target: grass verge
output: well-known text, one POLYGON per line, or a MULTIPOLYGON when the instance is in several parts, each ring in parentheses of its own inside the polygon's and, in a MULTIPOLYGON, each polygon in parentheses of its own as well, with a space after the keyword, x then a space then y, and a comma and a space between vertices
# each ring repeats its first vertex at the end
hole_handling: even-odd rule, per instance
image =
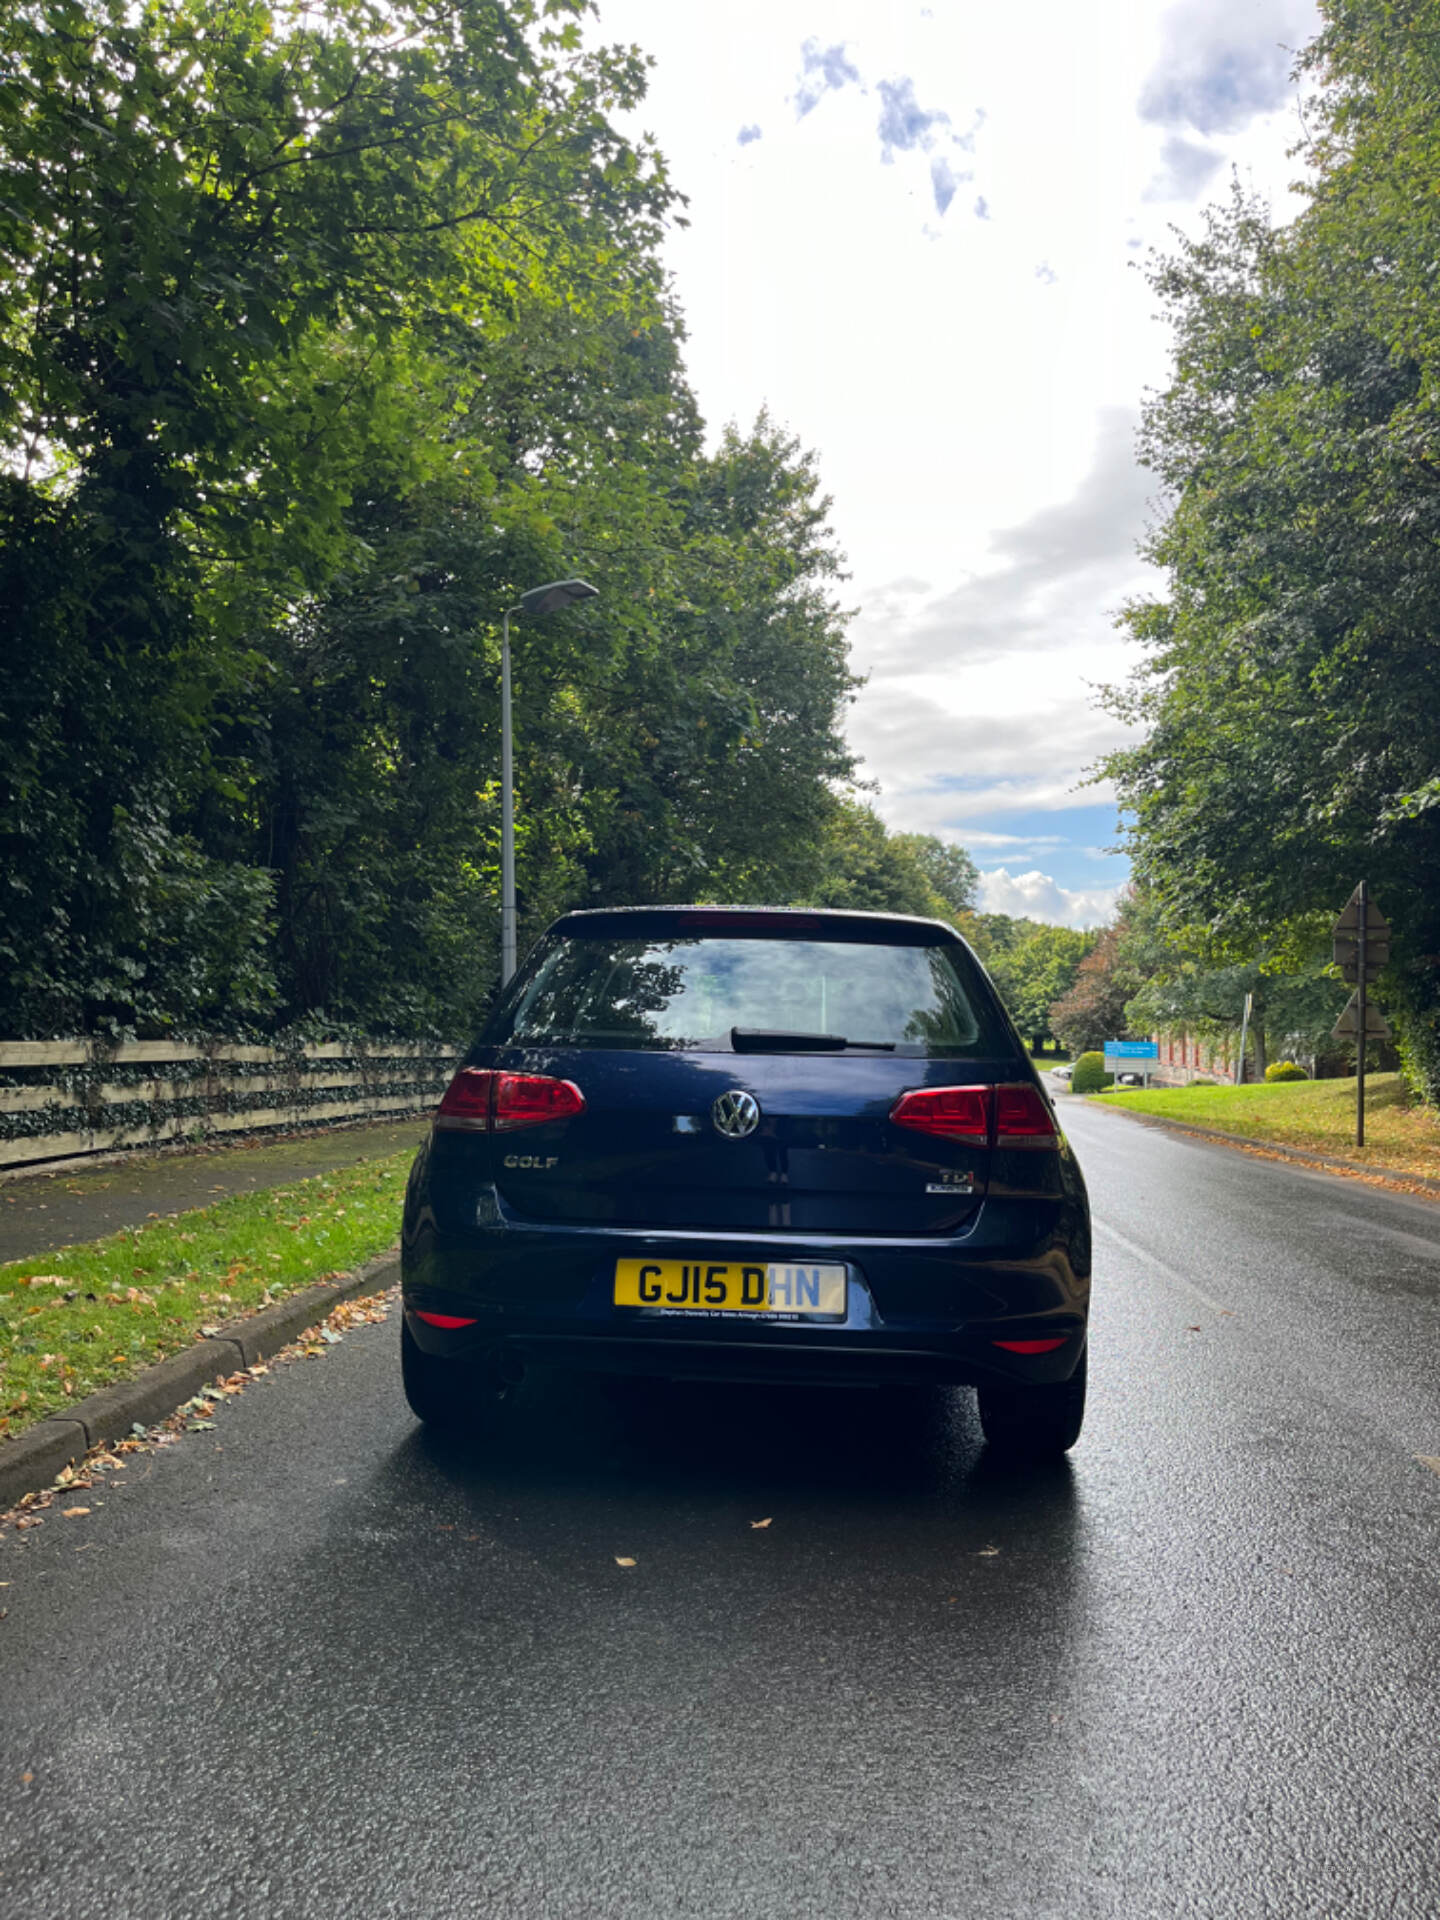
POLYGON ((1367 1075, 1366 1147, 1358 1150, 1354 1145, 1355 1079, 1345 1079, 1241 1086, 1189 1086, 1177 1088, 1124 1090, 1092 1096, 1097 1102, 1220 1130, 1251 1141, 1270 1142, 1412 1175, 1440 1177, 1440 1115, 1410 1099, 1400 1074, 1367 1075))
POLYGON ((397 1236, 404 1185, 414 1149, 167 1217, 97 1240, 0 1266, 0 1438, 11 1435, 101 1388, 189 1345, 210 1328, 339 1272, 347 1272, 385 1250, 397 1236))

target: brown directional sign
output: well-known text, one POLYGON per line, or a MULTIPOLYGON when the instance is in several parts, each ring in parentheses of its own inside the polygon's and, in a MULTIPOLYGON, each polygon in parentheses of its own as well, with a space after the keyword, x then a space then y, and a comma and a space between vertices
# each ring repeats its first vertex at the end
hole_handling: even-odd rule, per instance
MULTIPOLYGON (((1335 1038, 1345 1038, 1357 1036, 1360 1031, 1360 998, 1358 994, 1353 993, 1332 1030, 1335 1038)), ((1373 1004, 1367 1000, 1364 1011, 1365 1033, 1368 1038, 1387 1039, 1391 1037, 1391 1029, 1383 1016, 1373 1004)))
MULTIPOLYGON (((1360 980, 1360 890, 1358 886, 1335 923, 1333 930, 1333 957, 1346 980, 1354 984, 1360 980)), ((1366 981, 1373 983, 1390 960, 1390 925, 1376 905, 1367 899, 1365 905, 1364 956, 1366 981)))

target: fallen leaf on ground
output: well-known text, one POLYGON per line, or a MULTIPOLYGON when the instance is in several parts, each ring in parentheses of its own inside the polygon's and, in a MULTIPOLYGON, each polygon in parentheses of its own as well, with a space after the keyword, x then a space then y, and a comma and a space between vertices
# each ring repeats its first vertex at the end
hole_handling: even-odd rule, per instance
POLYGON ((621 1567, 633 1567, 637 1564, 634 1558, 615 1556, 615 1564, 621 1567))
POLYGON ((1201 1331, 1202 1329, 1200 1325, 1187 1325, 1186 1330, 1189 1331, 1201 1331))
POLYGON ((62 1510, 62 1517, 77 1517, 89 1514, 91 1510, 89 1507, 79 1506, 67 1508, 62 1510))
POLYGON ((751 1530, 769 1528, 772 1523, 772 1519, 768 1517, 750 1522, 751 1530))
POLYGON ((1440 1457, 1426 1456, 1416 1456, 1418 1462, 1440 1476, 1440 1457))
POLYGON ((998 1547, 991 1545, 979 1550, 976 1557, 995 1557, 999 1555, 1000 1551, 998 1547))

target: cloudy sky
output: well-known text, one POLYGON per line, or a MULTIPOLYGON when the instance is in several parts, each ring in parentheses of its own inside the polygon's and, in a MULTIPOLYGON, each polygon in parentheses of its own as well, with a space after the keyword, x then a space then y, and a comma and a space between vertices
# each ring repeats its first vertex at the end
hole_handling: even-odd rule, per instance
POLYGON ((1168 342, 1140 267, 1173 225, 1193 231, 1205 201, 1225 192, 1233 169, 1285 218, 1298 163, 1286 155, 1300 131, 1291 59, 1316 26, 1312 0, 1034 0, 1024 9, 942 0, 600 0, 599 38, 637 42, 657 63, 638 125, 656 136, 690 205, 667 256, 690 329, 690 374, 711 427, 751 422, 762 406, 817 452, 849 563, 855 667, 868 676, 849 729, 887 821, 966 844, 983 868, 985 906, 1081 925, 1103 920, 1125 873, 1109 790, 1081 784, 1087 764, 1122 736, 1088 691, 1127 672, 1132 652, 1112 625, 1117 606, 1148 583, 1134 546, 1155 510, 1152 481, 1132 459, 1140 399, 1165 379, 1168 342))

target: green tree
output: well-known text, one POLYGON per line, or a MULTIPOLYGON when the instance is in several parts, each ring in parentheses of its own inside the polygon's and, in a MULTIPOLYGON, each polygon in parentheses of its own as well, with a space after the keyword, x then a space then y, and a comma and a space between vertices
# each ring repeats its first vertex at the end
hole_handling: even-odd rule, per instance
POLYGON ((1058 997, 1049 1010, 1050 1028, 1073 1055, 1102 1048, 1107 1040, 1134 1037, 1126 1005, 1144 984, 1126 952, 1126 928, 1123 914, 1101 931, 1092 949, 1080 960, 1073 983, 1058 997))
POLYGON ((1028 931, 993 953, 986 965, 1018 1029, 1039 1049, 1052 1037, 1051 1009, 1074 986, 1081 963, 1095 944, 1095 934, 1046 923, 1029 923, 1028 931))
POLYGON ((0 840, 9 889, 0 956, 14 1018, 27 1026, 245 1015, 274 996, 266 944, 275 876, 243 850, 255 772, 224 755, 227 714, 263 712, 275 674, 264 631, 303 617, 306 593, 357 554, 346 510, 381 465, 399 492, 437 471, 435 348, 503 327, 522 290, 542 283, 600 287, 610 305, 654 295, 653 248, 670 195, 654 156, 625 142, 606 117, 640 96, 639 56, 578 51, 573 6, 467 0, 443 14, 339 0, 298 8, 121 5, 119 0, 30 0, 0 19, 0 427, 9 466, 0 484, 0 565, 9 640, 1 665, 0 840), (158 966, 179 901, 191 939, 235 965, 158 966))
POLYGON ((944 916, 956 924, 975 915, 980 879, 979 868, 966 848, 931 835, 914 833, 892 836, 897 846, 910 853, 944 908, 944 916))
POLYGON ((644 60, 632 50, 583 50, 584 0, 461 0, 444 10, 340 0, 284 7, 25 0, 0 20, 0 574, 10 644, 0 652, 1 995, 12 1032, 328 1018, 463 1031, 494 989, 498 907, 499 616, 525 586, 575 570, 602 588, 599 602, 515 630, 519 886, 527 932, 565 905, 599 899, 804 897, 830 873, 836 786, 851 774, 840 725, 851 690, 828 509, 812 459, 767 418, 706 452, 657 249, 674 198, 658 155, 613 124, 643 93, 644 60))
POLYGON ((812 895, 815 905, 945 918, 949 905, 938 895, 913 843, 921 837, 892 835, 871 807, 852 798, 836 800, 829 827, 824 878, 812 895))
POLYGON ((1127 621, 1149 659, 1115 705, 1147 728, 1145 741, 1107 763, 1133 821, 1133 862, 1170 930, 1217 968, 1269 968, 1276 953, 1304 948, 1306 929, 1336 913, 1362 875, 1396 927, 1395 962, 1381 986, 1413 1081, 1433 1100, 1440 1096, 1440 570, 1440 443, 1434 399, 1440 372, 1440 311, 1434 299, 1434 262, 1440 250, 1440 64, 1440 9, 1435 0, 1331 0, 1304 65, 1319 87, 1306 154, 1314 169, 1307 210, 1282 230, 1239 193, 1153 274, 1175 326, 1175 378, 1147 411, 1141 450, 1175 503, 1148 550, 1170 577, 1166 597, 1131 607, 1127 621))

